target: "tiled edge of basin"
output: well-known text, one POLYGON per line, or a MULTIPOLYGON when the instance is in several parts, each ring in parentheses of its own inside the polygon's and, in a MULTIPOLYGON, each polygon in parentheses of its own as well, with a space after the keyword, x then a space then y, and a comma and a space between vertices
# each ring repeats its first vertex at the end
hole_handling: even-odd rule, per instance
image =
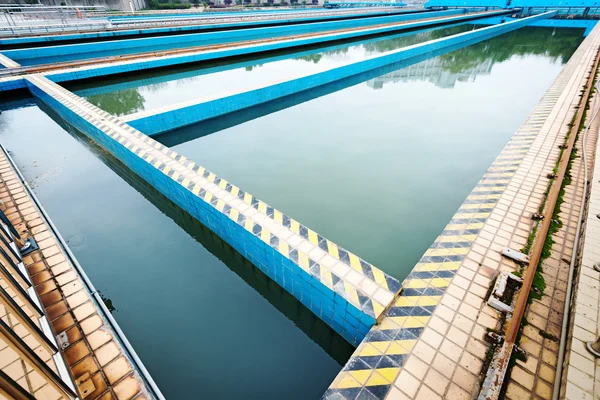
MULTIPOLYGON (((110 398, 129 399, 150 399, 154 397, 146 385, 117 336, 106 316, 93 299, 83 280, 50 228, 48 223, 31 198, 3 151, 0 150, 0 199, 5 207, 6 215, 22 237, 34 237, 40 248, 23 257, 23 262, 41 302, 53 333, 55 337, 63 337, 60 348, 63 358, 81 397, 88 399, 110 398)), ((40 377, 29 376, 28 379, 35 391, 34 398, 64 399, 47 385, 40 388, 40 377)), ((4 362, 10 357, 6 356, 4 362)))
MULTIPOLYGON (((600 262, 600 200, 600 147, 596 147, 592 173, 594 179, 590 179, 589 206, 585 220, 585 232, 582 238, 583 242, 581 249, 581 261, 574 277, 570 320, 566 343, 565 366, 562 376, 560 398, 572 400, 580 399, 587 400, 600 398, 600 365, 595 357, 587 350, 587 343, 596 341, 600 335, 600 273, 593 267, 600 262)), ((581 201, 578 196, 575 201, 581 201)))
POLYGON ((358 345, 400 289, 400 283, 375 267, 265 203, 143 134, 77 96, 41 76, 28 76, 28 85, 33 94, 51 106, 67 121, 90 137, 158 190, 216 233, 271 278, 293 295, 353 345, 358 345))
POLYGON ((501 270, 514 271, 514 262, 501 258, 500 251, 507 246, 519 249, 525 245, 532 225, 531 214, 537 211, 547 185, 546 174, 552 171, 558 157, 558 144, 562 144, 580 95, 581 88, 592 65, 600 39, 600 27, 596 26, 574 54, 521 127, 517 131, 445 228, 402 284, 401 292, 378 325, 374 326, 322 397, 327 400, 428 398, 433 399, 468 399, 476 395, 478 378, 487 350, 482 340, 487 328, 496 328, 500 315, 483 302, 493 278, 501 270), (544 162, 552 166, 544 170, 544 162))
POLYGON ((268 26, 272 24, 279 24, 315 21, 326 19, 336 20, 350 17, 365 16, 371 17, 404 14, 422 13, 427 10, 421 8, 416 9, 407 9, 388 11, 379 11, 364 10, 364 12, 355 14, 333 15, 327 15, 315 17, 291 18, 281 19, 279 18, 248 22, 228 22, 216 23, 210 22, 198 23, 191 22, 187 25, 151 28, 146 27, 137 29, 133 28, 121 30, 89 32, 90 33, 54 34, 50 34, 38 36, 29 36, 9 38, 0 38, 0 45, 16 45, 28 43, 52 42, 109 37, 113 37, 117 38, 124 35, 153 34, 180 32, 203 29, 218 29, 229 28, 233 26, 240 27, 252 27, 258 25, 268 26))
POLYGON ((272 38, 310 33, 325 33, 329 30, 348 29, 373 25, 417 21, 423 19, 429 19, 466 13, 461 9, 450 10, 416 14, 398 14, 360 19, 321 22, 306 24, 296 24, 273 27, 265 27, 208 32, 190 33, 173 36, 162 36, 144 37, 129 39, 120 39, 97 42, 88 42, 72 44, 6 50, 2 51, 4 55, 18 61, 25 59, 62 56, 72 54, 94 53, 119 49, 138 48, 160 45, 173 45, 177 43, 189 43, 189 46, 196 46, 229 43, 246 40, 272 38))
MULTIPOLYGON (((6 77, 0 77, 0 92, 2 92, 19 89, 25 89, 27 86, 23 77, 21 76, 8 76, 6 77)), ((16 62, 2 54, 0 54, 0 64, 6 68, 16 68, 20 67, 20 64, 16 62)))
POLYGON ((0 77, 0 92, 5 92, 13 90, 22 89, 26 89, 27 87, 25 80, 22 76, 15 76, 11 77, 0 77))

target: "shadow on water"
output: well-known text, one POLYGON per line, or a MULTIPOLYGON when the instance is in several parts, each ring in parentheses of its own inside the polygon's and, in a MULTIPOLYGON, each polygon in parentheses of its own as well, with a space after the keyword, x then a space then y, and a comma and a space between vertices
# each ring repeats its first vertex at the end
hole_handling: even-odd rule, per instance
MULTIPOLYGON (((275 100, 204 121, 155 136, 154 139, 167 146, 172 147, 297 105, 362 83, 432 58, 439 56, 443 70, 453 73, 459 73, 474 69, 481 64, 488 64, 490 69, 494 64, 508 60, 511 56, 536 55, 546 55, 554 58, 559 62, 564 63, 569 59, 583 39, 581 28, 560 28, 526 27, 477 43, 468 45, 463 44, 452 46, 383 67, 275 100), (556 29, 560 29, 560 39, 554 38, 556 29), (500 44, 489 45, 492 40, 500 44)), ((385 48, 389 43, 365 43, 367 50, 379 53, 390 50, 385 48)), ((432 31, 432 39, 436 39, 436 32, 432 31)), ((412 79, 421 79, 427 76, 422 75, 412 79)), ((376 91, 381 86, 374 86, 376 91)))
POLYGON ((70 125, 44 103, 36 100, 36 104, 59 125, 76 139, 82 143, 107 166, 164 214, 171 219, 206 249, 222 262, 249 285, 279 311, 289 319, 336 361, 341 365, 345 364, 354 350, 352 346, 302 304, 275 282, 268 277, 219 237, 133 172, 113 156, 101 148, 85 135, 70 125))

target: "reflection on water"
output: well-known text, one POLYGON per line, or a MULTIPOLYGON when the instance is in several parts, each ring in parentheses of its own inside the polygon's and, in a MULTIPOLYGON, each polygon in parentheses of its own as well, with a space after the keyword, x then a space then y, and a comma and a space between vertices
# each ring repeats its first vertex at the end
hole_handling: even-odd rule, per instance
MULTIPOLYGON (((421 57, 393 64, 283 98, 159 135, 154 138, 167 146, 173 146, 223 130, 240 124, 364 82, 372 89, 381 89, 385 84, 415 81, 424 81, 432 83, 441 88, 453 88, 457 82, 473 82, 477 76, 490 74, 494 65, 513 57, 525 57, 529 55, 543 55, 550 64, 564 64, 582 40, 581 29, 570 29, 540 28, 528 27, 480 43, 431 58, 421 57), (495 52, 496 46, 502 50, 495 52), (544 47, 548 43, 548 48, 544 47)), ((382 42, 364 44, 366 52, 380 52, 387 51, 394 40, 403 40, 399 38, 382 42)), ((297 58, 309 62, 318 63, 326 52, 304 56, 297 58)), ((338 49, 328 53, 332 55, 345 54, 346 49, 338 49)), ((449 32, 456 33, 461 27, 447 28, 449 32)))
POLYGON ((494 64, 503 62, 513 57, 522 57, 530 55, 543 55, 552 63, 565 64, 582 41, 581 29, 565 29, 557 28, 553 29, 538 27, 529 27, 505 34, 494 39, 494 47, 489 46, 488 41, 482 42, 383 75, 371 80, 367 81, 367 85, 374 89, 380 89, 387 83, 406 82, 412 80, 420 80, 432 83, 441 88, 453 88, 457 82, 465 82, 474 81, 477 76, 490 74, 494 64), (522 40, 526 37, 527 41, 522 40))
MULTIPOLYGON (((96 85, 77 92, 92 103, 110 113, 119 116, 172 104, 207 95, 215 95, 241 89, 265 82, 273 82, 302 74, 314 73, 346 63, 358 61, 366 57, 482 27, 481 25, 461 24, 452 26, 364 41, 354 45, 338 45, 324 51, 305 51, 303 55, 290 58, 279 56, 267 58, 260 62, 247 62, 243 67, 235 68, 237 63, 204 70, 182 77, 164 75, 144 80, 136 85, 135 81, 112 84, 110 80, 101 86, 96 85)), ((494 64, 515 56, 544 55, 556 62, 565 63, 582 39, 581 29, 528 27, 505 34, 495 38, 498 48, 491 49, 486 41, 452 52, 435 59, 370 80, 367 85, 375 89, 381 88, 385 82, 404 81, 411 79, 424 79, 444 87, 452 87, 457 81, 473 79, 478 75, 488 73, 494 64), (522 41, 526 36, 527 42, 522 41)))
POLYGON ((384 84, 391 83, 405 82, 417 80, 430 82, 441 88, 454 88, 457 82, 473 82, 478 75, 486 75, 490 74, 494 63, 491 59, 487 59, 480 64, 474 67, 465 69, 458 72, 453 72, 447 67, 448 63, 443 60, 442 57, 437 57, 398 70, 387 74, 382 75, 374 79, 367 81, 367 85, 374 89, 379 89, 383 88, 384 84))
POLYGON ((146 79, 131 88, 132 82, 114 83, 110 80, 103 81, 102 85, 94 84, 82 90, 77 90, 82 86, 74 86, 75 92, 106 111, 117 116, 177 103, 195 98, 226 93, 258 85, 318 72, 344 64, 359 61, 373 54, 392 50, 427 41, 431 39, 474 29, 473 24, 462 24, 454 26, 444 27, 405 33, 354 42, 359 44, 340 44, 283 55, 268 57, 264 59, 249 62, 233 63, 215 68, 201 69, 194 74, 190 73, 183 77, 161 75, 155 79, 146 79))
MULTIPOLYGON (((129 114, 145 109, 143 107, 145 99, 136 88, 132 88, 113 92, 110 96, 102 95, 96 95, 88 96, 87 100, 93 104, 109 113, 117 116, 129 114)), ((150 87, 148 90, 152 90, 150 87)))

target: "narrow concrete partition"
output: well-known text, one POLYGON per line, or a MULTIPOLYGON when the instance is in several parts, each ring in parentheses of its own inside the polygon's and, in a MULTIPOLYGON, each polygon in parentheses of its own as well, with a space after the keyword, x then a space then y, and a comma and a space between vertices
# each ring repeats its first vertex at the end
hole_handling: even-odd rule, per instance
MULTIPOLYGON (((221 237, 266 274, 294 296, 353 345, 358 345, 399 291, 400 283, 370 264, 246 192, 141 133, 118 118, 112 116, 40 75, 26 77, 27 85, 33 94, 53 108, 62 118, 87 135, 162 193, 221 237)), ((168 266, 175 272, 178 266, 168 266)))
MULTIPOLYGON (((235 28, 247 28, 274 25, 318 21, 348 19, 364 17, 372 17, 405 14, 424 14, 431 11, 420 8, 418 9, 406 9, 379 11, 372 10, 350 14, 313 16, 267 19, 242 22, 243 21, 229 22, 197 21, 191 20, 185 21, 190 25, 142 28, 119 29, 104 31, 54 34, 50 33, 46 35, 0 38, 0 46, 16 46, 28 44, 53 43, 88 40, 98 38, 112 38, 174 33, 179 32, 193 32, 205 30, 225 30, 235 28)), ((175 20, 174 23, 180 23, 185 22, 175 20)), ((236 17, 235 14, 227 17, 236 17)))
POLYGON ((123 117, 129 124, 150 136, 155 135, 254 106, 298 93, 401 62, 410 60, 421 61, 424 55, 435 56, 518 29, 533 22, 554 16, 557 11, 553 11, 538 15, 438 39, 369 57, 361 61, 351 63, 312 74, 301 74, 269 84, 261 84, 233 93, 203 97, 155 109, 142 111, 123 117))
POLYGON ((213 32, 194 33, 153 37, 114 40, 108 41, 61 45, 42 47, 35 47, 2 51, 3 54, 15 60, 36 59, 46 57, 55 57, 76 54, 97 53, 101 52, 128 49, 142 49, 153 46, 184 44, 191 46, 198 46, 270 38, 319 32, 323 31, 365 27, 373 25, 388 24, 412 20, 431 19, 462 14, 467 11, 462 9, 451 10, 412 14, 389 15, 376 17, 338 21, 318 22, 280 26, 229 30, 213 32))

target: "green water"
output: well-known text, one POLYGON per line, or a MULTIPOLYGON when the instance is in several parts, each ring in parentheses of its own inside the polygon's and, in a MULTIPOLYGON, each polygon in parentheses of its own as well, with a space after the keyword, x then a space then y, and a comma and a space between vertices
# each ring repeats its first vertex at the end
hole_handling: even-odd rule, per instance
MULTIPOLYGON (((180 144, 181 132, 159 138, 174 145, 175 149, 397 277, 402 279, 438 234, 512 134, 522 122, 581 41, 583 30, 525 28, 267 115, 263 114, 307 99, 295 98, 188 128, 186 140, 193 134, 199 138, 180 144), (212 134, 216 126, 233 126, 212 134)), ((24 107, 0 113, 0 140, 11 153, 97 288, 118 310, 113 314, 167 398, 250 399, 318 399, 353 350, 306 309, 199 224, 51 113, 24 99, 18 103, 24 107)), ((319 65, 325 58, 301 62, 305 65, 319 65)), ((182 82, 181 99, 188 95, 182 82)), ((0 106, 11 108, 17 102, 0 106)))

